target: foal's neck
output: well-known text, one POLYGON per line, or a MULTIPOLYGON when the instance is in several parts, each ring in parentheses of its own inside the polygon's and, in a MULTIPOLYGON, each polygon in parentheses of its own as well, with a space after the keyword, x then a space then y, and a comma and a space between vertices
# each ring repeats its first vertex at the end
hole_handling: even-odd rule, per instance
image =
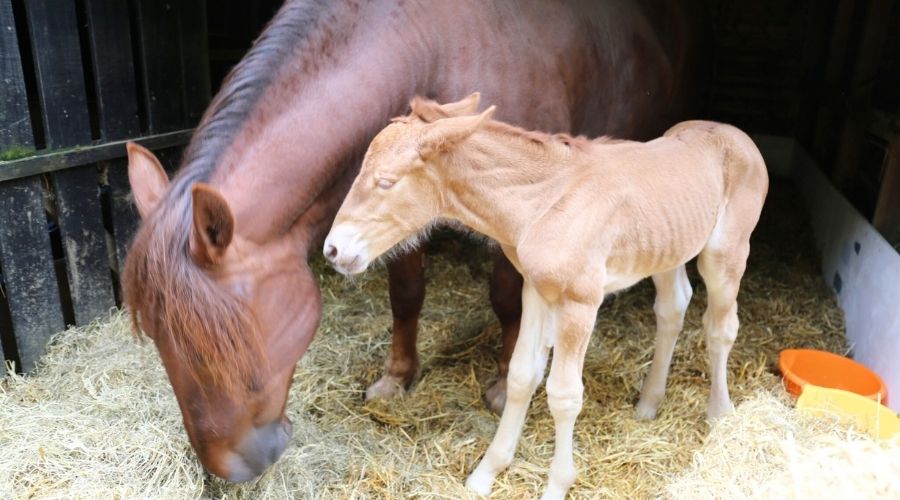
POLYGON ((579 153, 567 143, 570 138, 560 139, 544 134, 517 131, 511 127, 494 122, 480 129, 445 157, 441 168, 448 191, 445 199, 447 216, 507 246, 516 246, 520 237, 534 221, 552 207, 564 194, 569 185, 564 172, 572 167, 574 157, 579 153))

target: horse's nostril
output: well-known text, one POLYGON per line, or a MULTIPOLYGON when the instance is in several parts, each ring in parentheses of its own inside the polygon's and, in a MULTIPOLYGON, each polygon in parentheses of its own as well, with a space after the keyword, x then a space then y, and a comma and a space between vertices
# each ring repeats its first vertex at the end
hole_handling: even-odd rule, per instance
POLYGON ((333 245, 328 245, 325 252, 325 256, 330 259, 334 259, 337 256, 338 252, 337 248, 333 245))

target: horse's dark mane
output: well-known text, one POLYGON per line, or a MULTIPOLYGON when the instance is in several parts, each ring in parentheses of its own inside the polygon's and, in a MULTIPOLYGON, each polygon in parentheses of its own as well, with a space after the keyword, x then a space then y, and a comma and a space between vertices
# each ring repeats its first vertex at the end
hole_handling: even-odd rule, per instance
POLYGON ((131 311, 135 331, 141 331, 142 322, 141 311, 152 311, 157 324, 151 325, 155 335, 167 335, 183 364, 195 378, 202 373, 227 390, 236 390, 251 383, 258 367, 265 364, 265 355, 251 310, 239 298, 218 286, 191 258, 188 246, 192 223, 191 188, 196 182, 207 182, 215 170, 223 153, 256 107, 264 93, 277 78, 280 69, 315 29, 329 3, 324 0, 309 1, 288 1, 270 23, 248 53, 230 73, 204 115, 183 157, 182 166, 158 208, 146 218, 132 243, 122 277, 125 303, 131 311))

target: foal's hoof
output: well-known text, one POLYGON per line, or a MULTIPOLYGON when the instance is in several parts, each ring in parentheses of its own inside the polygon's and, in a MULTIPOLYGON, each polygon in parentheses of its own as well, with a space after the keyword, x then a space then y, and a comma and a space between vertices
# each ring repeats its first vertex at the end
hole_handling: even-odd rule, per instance
POLYGON ((637 420, 652 420, 656 418, 657 412, 657 407, 652 405, 646 404, 642 404, 640 401, 636 406, 634 415, 637 420))
POLYGON ((712 422, 720 418, 725 415, 734 411, 734 407, 730 400, 716 401, 710 400, 707 410, 707 420, 712 422))
POLYGON ((506 399, 506 378, 502 378, 496 382, 488 389, 484 395, 484 400, 487 407, 493 412, 499 415, 502 415, 506 399))
POLYGON ((380 379, 367 388, 365 400, 368 402, 379 399, 389 399, 404 395, 406 392, 406 382, 399 377, 384 374, 380 379))

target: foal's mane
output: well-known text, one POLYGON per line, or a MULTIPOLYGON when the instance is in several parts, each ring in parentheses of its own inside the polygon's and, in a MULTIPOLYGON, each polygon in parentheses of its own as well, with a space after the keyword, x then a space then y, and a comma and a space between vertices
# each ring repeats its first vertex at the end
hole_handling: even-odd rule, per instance
MULTIPOLYGON (((490 120, 485 126, 488 130, 521 140, 528 144, 544 147, 562 146, 575 149, 583 149, 592 144, 616 144, 630 141, 609 136, 603 136, 592 139, 581 135, 575 136, 565 133, 550 133, 534 130, 529 130, 500 121, 490 120)), ((395 117, 390 122, 411 123, 418 121, 429 123, 434 121, 425 112, 429 112, 430 116, 446 118, 450 116, 441 109, 440 104, 435 101, 427 99, 421 99, 416 102, 414 109, 407 115, 395 117)))
POLYGON ((323 11, 329 7, 327 1, 288 1, 267 27, 248 53, 230 73, 204 115, 182 159, 182 166, 156 210, 144 220, 132 243, 122 276, 125 303, 131 312, 134 330, 140 333, 142 324, 152 318, 141 318, 141 311, 152 311, 156 322, 151 326, 155 334, 168 336, 183 365, 195 379, 204 374, 221 388, 231 392, 250 386, 259 366, 266 364, 266 356, 253 313, 240 298, 217 285, 190 256, 188 242, 193 223, 191 188, 197 182, 207 182, 216 169, 223 152, 239 132, 267 89, 276 80, 282 67, 319 26, 323 11))

